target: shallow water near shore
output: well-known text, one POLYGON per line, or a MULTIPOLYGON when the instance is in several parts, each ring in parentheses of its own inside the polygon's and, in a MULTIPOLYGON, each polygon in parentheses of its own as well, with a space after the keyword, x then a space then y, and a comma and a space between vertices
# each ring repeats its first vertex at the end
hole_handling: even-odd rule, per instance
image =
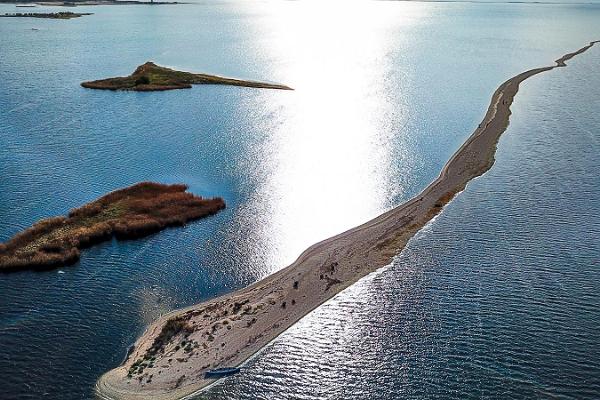
MULTIPOLYGON (((2 41, 0 64, 0 177, 0 237, 1 241, 40 218, 63 213, 111 190, 142 180, 188 183, 195 194, 224 196, 229 208, 215 217, 138 241, 105 243, 86 252, 76 266, 43 273, 0 275, 0 371, 8 398, 86 399, 92 397, 93 384, 101 373, 118 364, 143 327, 161 313, 242 287, 290 263, 302 250, 317 241, 352 227, 411 197, 430 182, 481 119, 494 89, 505 79, 528 68, 542 66, 600 36, 598 6, 564 6, 362 3, 340 9, 300 3, 225 3, 156 8, 118 7, 77 8, 97 14, 71 21, 13 20, 0 22, 2 41), (79 88, 80 81, 129 74, 137 65, 149 60, 186 70, 283 83, 296 88, 295 93, 206 86, 164 93, 104 93, 79 88)), ((437 397, 448 393, 473 397, 503 395, 507 381, 513 398, 559 393, 581 386, 576 398, 598 395, 598 343, 592 335, 597 314, 597 249, 589 242, 598 232, 598 193, 589 171, 598 167, 597 120, 589 87, 600 88, 591 71, 598 70, 598 49, 593 49, 569 66, 534 80, 517 96, 512 123, 492 172, 478 180, 417 238, 391 268, 362 281, 307 318, 250 364, 249 370, 211 389, 210 398, 271 398, 277 392, 300 398, 341 398, 351 393, 368 398, 437 397), (540 194, 556 188, 557 179, 586 186, 586 201, 566 201, 577 192, 564 189, 559 204, 540 194), (568 108, 544 92, 573 84, 580 85, 568 108), (587 215, 577 225, 564 223, 566 205, 574 216, 587 215), (571 161, 559 170, 553 158, 571 161), (556 371, 564 361, 572 374, 556 371), (550 295, 550 300, 529 296, 533 293, 550 295), (533 376, 542 360, 549 365, 533 376), (552 171, 539 180, 539 168, 552 171), (546 140, 552 133, 565 142, 546 140), (517 299, 530 299, 523 310, 517 299), (527 202, 539 197, 538 209, 527 202), (563 351, 559 343, 574 342, 563 351)), ((12 12, 14 6, 0 5, 0 12, 12 12)))

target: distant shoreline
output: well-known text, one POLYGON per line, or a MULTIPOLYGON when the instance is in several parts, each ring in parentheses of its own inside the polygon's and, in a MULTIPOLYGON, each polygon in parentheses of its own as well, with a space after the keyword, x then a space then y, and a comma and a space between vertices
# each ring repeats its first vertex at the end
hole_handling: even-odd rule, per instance
MULTIPOLYGON (((190 2, 166 1, 156 1, 152 4, 150 1, 128 0, 79 0, 73 1, 55 0, 44 0, 40 2, 25 0, 0 0, 0 4, 34 4, 46 6, 86 6, 109 5, 166 5, 189 4, 195 4, 190 2)), ((592 5, 600 3, 590 2, 569 2, 561 1, 557 2, 549 1, 488 1, 466 0, 383 0, 386 1, 393 1, 415 3, 458 3, 481 4, 504 4, 527 5, 566 5, 592 5)))
POLYGON ((508 126, 511 113, 510 107, 523 81, 540 73, 566 66, 566 61, 586 51, 599 41, 595 41, 576 51, 559 58, 554 66, 535 68, 514 76, 500 85, 494 93, 484 118, 477 128, 445 165, 438 178, 413 199, 359 226, 309 247, 293 264, 244 289, 165 315, 148 327, 122 365, 104 374, 97 382, 96 391, 101 398, 117 400, 171 400, 184 398, 201 391, 216 380, 203 377, 208 369, 241 365, 279 335, 311 311, 364 276, 390 263, 393 258, 421 228, 442 211, 443 207, 467 186, 468 182, 489 170, 493 164, 498 141, 508 126))
POLYGON ((156 2, 131 0, 88 0, 66 1, 53 1, 45 0, 40 2, 32 1, 28 1, 0 0, 0 4, 13 4, 17 5, 28 4, 33 4, 43 6, 62 6, 66 7, 85 6, 114 5, 167 5, 188 4, 183 2, 154 1, 156 2))
POLYGON ((0 15, 0 17, 5 18, 31 18, 54 19, 59 19, 63 20, 77 18, 89 15, 94 15, 91 13, 83 13, 61 12, 56 13, 12 13, 0 15))

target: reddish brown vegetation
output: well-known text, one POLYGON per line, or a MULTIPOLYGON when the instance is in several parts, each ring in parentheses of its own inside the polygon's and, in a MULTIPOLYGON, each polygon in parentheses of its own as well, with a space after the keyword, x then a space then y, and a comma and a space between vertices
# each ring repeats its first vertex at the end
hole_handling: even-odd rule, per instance
POLYGON ((226 207, 222 198, 206 199, 186 192, 187 185, 167 185, 149 182, 144 182, 108 194, 79 208, 70 211, 67 217, 55 217, 42 220, 16 235, 6 243, 0 245, 0 272, 24 269, 47 269, 75 263, 79 258, 79 250, 100 242, 108 240, 114 236, 118 239, 135 239, 154 233, 171 226, 181 226, 187 222, 214 214, 226 207))

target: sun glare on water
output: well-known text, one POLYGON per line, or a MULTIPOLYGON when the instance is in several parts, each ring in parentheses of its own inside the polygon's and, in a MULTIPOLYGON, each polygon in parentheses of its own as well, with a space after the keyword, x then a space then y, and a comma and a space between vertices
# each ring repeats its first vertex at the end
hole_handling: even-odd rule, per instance
POLYGON ((390 85, 397 85, 402 78, 394 75, 391 51, 396 49, 402 38, 390 38, 390 25, 411 24, 418 19, 421 10, 408 5, 403 13, 384 5, 373 7, 372 3, 360 1, 267 3, 273 16, 267 22, 274 38, 263 45, 277 58, 285 61, 282 74, 295 91, 286 98, 282 121, 277 127, 269 149, 271 175, 260 192, 270 194, 276 205, 263 228, 265 232, 278 231, 278 245, 271 256, 274 268, 280 268, 292 261, 309 245, 366 221, 388 208, 389 194, 403 189, 388 187, 389 168, 397 168, 389 152, 391 143, 402 130, 407 115, 398 113, 397 103, 407 101, 400 93, 390 93, 390 85))

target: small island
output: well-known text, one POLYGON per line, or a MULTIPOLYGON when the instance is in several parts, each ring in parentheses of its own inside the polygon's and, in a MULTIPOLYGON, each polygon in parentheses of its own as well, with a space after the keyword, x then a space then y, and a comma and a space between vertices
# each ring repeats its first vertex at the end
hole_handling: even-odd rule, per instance
POLYGON ((92 15, 94 13, 85 13, 63 12, 58 12, 54 13, 8 13, 0 16, 1 17, 14 17, 35 18, 58 19, 68 19, 77 18, 88 15, 92 15))
POLYGON ((212 75, 179 71, 157 65, 149 61, 142 65, 138 66, 132 74, 126 77, 118 77, 80 83, 82 87, 94 89, 113 90, 146 91, 159 91, 191 88, 193 84, 212 84, 240 86, 258 88, 286 90, 294 90, 284 85, 253 81, 235 79, 212 75))
POLYGON ((190 221, 213 215, 226 207, 223 198, 206 199, 187 192, 187 185, 179 184, 169 185, 150 182, 143 182, 110 193, 79 208, 71 210, 66 217, 62 216, 41 220, 0 245, 0 272, 4 272, 27 269, 41 270, 55 268, 75 263, 80 258, 80 250, 115 237, 119 239, 137 239, 173 226, 181 226, 190 221))

